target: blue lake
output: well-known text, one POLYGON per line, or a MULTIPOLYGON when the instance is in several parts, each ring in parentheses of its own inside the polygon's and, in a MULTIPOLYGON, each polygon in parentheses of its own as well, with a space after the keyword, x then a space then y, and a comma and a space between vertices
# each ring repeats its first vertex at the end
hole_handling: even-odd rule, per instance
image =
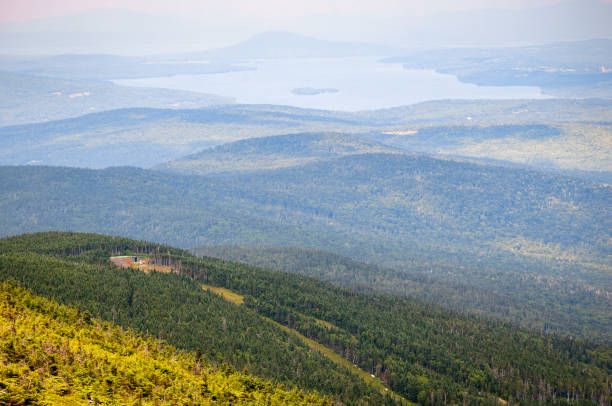
POLYGON ((438 73, 432 70, 406 70, 399 64, 382 63, 372 57, 354 58, 315 58, 255 60, 246 65, 257 69, 244 71, 201 75, 182 75, 166 77, 120 80, 114 82, 121 85, 167 88, 202 92, 234 97, 238 103, 255 104, 275 104, 334 110, 353 111, 383 108, 416 103, 422 101, 444 99, 534 99, 547 98, 538 87, 520 86, 479 86, 460 82, 455 76, 438 73), (292 92, 295 88, 337 89, 338 93, 328 93, 313 95, 299 95, 292 92))

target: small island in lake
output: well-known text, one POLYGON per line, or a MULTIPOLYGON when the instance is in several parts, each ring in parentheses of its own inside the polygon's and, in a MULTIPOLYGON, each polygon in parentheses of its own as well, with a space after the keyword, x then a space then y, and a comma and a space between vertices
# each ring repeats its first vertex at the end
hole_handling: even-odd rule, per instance
POLYGON ((296 88, 291 91, 293 94, 300 95, 314 95, 330 93, 338 93, 339 91, 338 89, 330 88, 318 88, 305 87, 301 88, 296 88))

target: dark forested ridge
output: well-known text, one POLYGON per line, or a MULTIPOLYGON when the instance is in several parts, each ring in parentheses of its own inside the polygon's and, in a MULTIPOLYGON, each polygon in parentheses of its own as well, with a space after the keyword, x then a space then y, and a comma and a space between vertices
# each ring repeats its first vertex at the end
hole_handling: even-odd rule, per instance
POLYGON ((423 156, 388 154, 368 154, 342 157, 297 167, 255 173, 214 177, 180 176, 132 168, 114 168, 100 171, 41 167, 0 167, 0 229, 5 234, 55 229, 104 232, 174 244, 184 247, 217 244, 296 246, 330 250, 356 259, 385 265, 406 273, 428 276, 450 286, 465 285, 487 292, 486 297, 456 308, 518 321, 527 326, 607 341, 611 325, 609 265, 612 196, 610 188, 579 180, 532 171, 449 161, 423 156))
POLYGON ((67 233, 39 233, 0 239, 0 277, 31 289, 34 293, 80 307, 105 319, 161 337, 180 348, 199 349, 209 359, 230 364, 237 368, 248 367, 249 372, 337 396, 349 403, 368 396, 373 405, 384 401, 365 384, 316 353, 305 351, 302 344, 260 317, 268 317, 321 343, 383 381, 393 391, 409 400, 425 404, 506 402, 528 404, 543 402, 551 404, 610 404, 610 346, 533 332, 508 324, 463 315, 405 299, 355 292, 299 275, 277 272, 209 258, 197 258, 184 251, 141 241, 91 234, 67 233), (114 269, 107 260, 111 254, 140 253, 155 263, 172 266, 173 274, 145 273, 138 270, 114 269), (237 306, 201 289, 201 283, 229 289, 244 296, 244 305, 237 306))

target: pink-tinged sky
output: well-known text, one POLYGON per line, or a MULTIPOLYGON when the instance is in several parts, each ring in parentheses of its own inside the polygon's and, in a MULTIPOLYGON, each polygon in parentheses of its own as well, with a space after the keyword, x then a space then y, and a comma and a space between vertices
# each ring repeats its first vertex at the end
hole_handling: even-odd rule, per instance
MULTIPOLYGON (((150 13, 166 13, 190 15, 210 15, 244 17, 285 17, 315 14, 367 14, 396 15, 417 15, 429 12, 466 10, 489 8, 517 9, 549 5, 563 2, 568 0, 173 0, 0 0, 0 21, 19 21, 74 14, 92 9, 107 8, 121 8, 150 13)), ((601 0, 609 4, 612 0, 601 0)))

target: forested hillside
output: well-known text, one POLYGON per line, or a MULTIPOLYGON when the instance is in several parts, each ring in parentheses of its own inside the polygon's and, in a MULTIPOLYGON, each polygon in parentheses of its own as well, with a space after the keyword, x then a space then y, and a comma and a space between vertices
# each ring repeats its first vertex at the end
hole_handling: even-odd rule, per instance
POLYGON ((88 311, 61 305, 52 300, 42 298, 12 284, 3 281, 0 288, 0 403, 6 405, 49 404, 145 404, 218 404, 231 405, 262 404, 317 405, 333 404, 331 400, 266 382, 256 377, 212 364, 198 352, 190 353, 178 350, 153 337, 127 330, 92 317, 88 311))
POLYGON ((379 379, 401 397, 424 404, 459 403, 497 403, 499 399, 513 403, 533 404, 537 402, 599 404, 609 404, 610 347, 521 329, 513 325, 467 316, 400 298, 358 293, 299 275, 278 272, 207 258, 199 259, 184 251, 145 242, 91 234, 65 233, 41 233, 0 239, 0 277, 31 289, 34 293, 76 306, 102 318, 158 336, 181 348, 200 349, 207 359, 228 363, 239 369, 247 367, 250 373, 269 377, 339 397, 350 403, 369 397, 373 405, 384 401, 364 383, 315 352, 305 350, 302 344, 264 318, 269 318, 322 344, 379 379), (110 265, 109 255, 139 253, 155 264, 171 266, 173 274, 145 273, 138 270, 116 269, 110 265), (201 288, 203 284, 225 288, 243 297, 244 305, 235 305, 201 288))
POLYGON ((0 272, 2 280, 11 280, 39 294, 69 305, 78 306, 96 316, 124 327, 133 328, 165 340, 170 344, 182 349, 201 352, 205 358, 221 367, 225 364, 238 371, 248 370, 251 374, 308 390, 318 390, 334 397, 343 402, 353 404, 359 399, 374 404, 384 403, 382 395, 346 369, 338 366, 317 352, 313 352, 302 342, 255 313, 241 309, 213 294, 203 291, 201 283, 181 276, 158 273, 147 275, 140 271, 128 269, 116 270, 109 262, 110 253, 142 252, 163 255, 166 261, 170 253, 182 257, 183 251, 132 240, 95 235, 50 233, 2 240, 0 251, 0 272))
POLYGON ((331 133, 300 133, 286 135, 248 139, 214 147, 171 161, 158 165, 154 169, 190 175, 205 175, 223 173, 232 173, 249 172, 298 166, 323 160, 345 156, 373 153, 403 153, 403 151, 366 139, 350 135, 331 133))
POLYGON ((23 0, 0 8, 0 135, 0 406, 124 405, 511 406, 612 406, 612 23, 612 0, 494 1, 422 1, 413 17, 414 1, 243 1, 57 1, 23 0))
POLYGON ((188 247, 217 244, 294 246, 330 250, 356 259, 389 266, 405 273, 423 274, 445 284, 469 286, 487 292, 487 298, 470 303, 460 310, 491 314, 534 327, 605 340, 610 324, 609 248, 612 193, 609 188, 578 180, 531 171, 448 161, 428 157, 391 154, 369 154, 343 157, 314 164, 251 174, 214 177, 179 176, 130 168, 117 168, 100 171, 38 167, 5 167, 0 169, 0 228, 4 234, 55 229, 115 233, 188 247))
POLYGON ((483 125, 434 125, 417 128, 413 126, 369 134, 373 139, 388 145, 407 150, 455 156, 472 157, 487 160, 511 163, 551 170, 594 172, 606 172, 608 177, 599 176, 606 181, 612 182, 612 164, 609 158, 612 154, 612 124, 605 122, 572 123, 568 122, 535 124, 531 123, 483 125))
POLYGON ((517 288, 505 285, 505 292, 500 289, 488 289, 470 284, 469 279, 446 281, 430 273, 428 267, 415 265, 410 272, 357 261, 340 255, 324 251, 294 247, 225 246, 200 246, 190 250, 198 255, 216 257, 281 271, 301 274, 360 291, 392 294, 411 298, 442 307, 485 317, 516 321, 535 330, 566 334, 570 333, 610 343, 612 337, 609 332, 612 325, 608 309, 611 303, 599 294, 571 291, 569 286, 556 285, 557 292, 545 299, 539 298, 537 292, 549 294, 541 284, 535 286, 524 283, 517 288), (527 298, 533 298, 544 306, 530 306, 527 298), (564 294, 565 300, 552 303, 564 294))

